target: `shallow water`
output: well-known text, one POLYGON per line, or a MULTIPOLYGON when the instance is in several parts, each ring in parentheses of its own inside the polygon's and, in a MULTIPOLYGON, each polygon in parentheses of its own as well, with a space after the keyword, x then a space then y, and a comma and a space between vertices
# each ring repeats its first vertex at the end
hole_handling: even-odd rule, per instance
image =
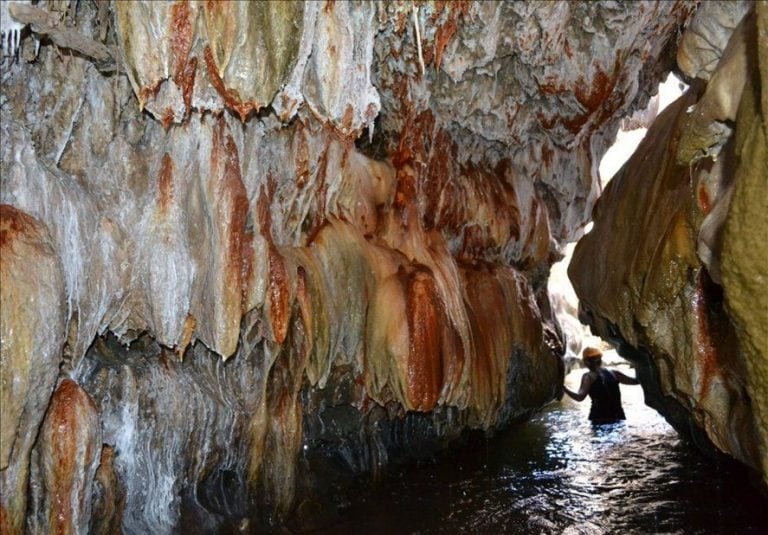
MULTIPOLYGON (((553 404, 529 422, 491 440, 457 450, 433 465, 416 468, 403 477, 384 482, 346 510, 343 521, 329 530, 334 533, 756 533, 768 533, 768 499, 757 496, 740 470, 709 460, 680 440, 675 432, 658 413, 644 405, 641 387, 621 385, 627 422, 592 428, 587 419, 589 400, 579 404, 569 399, 553 404)), ((576 389, 582 371, 572 373, 566 381, 576 389)))

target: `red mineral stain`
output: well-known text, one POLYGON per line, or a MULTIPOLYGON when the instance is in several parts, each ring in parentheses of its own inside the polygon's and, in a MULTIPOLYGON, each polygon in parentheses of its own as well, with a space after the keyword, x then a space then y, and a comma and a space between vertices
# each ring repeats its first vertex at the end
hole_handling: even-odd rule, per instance
POLYGON ((161 213, 165 213, 170 207, 173 197, 174 192, 173 177, 174 165, 170 155, 166 152, 162 157, 158 180, 158 189, 159 193, 158 200, 158 208, 161 213))
POLYGON ((471 383, 473 402, 484 418, 497 408, 502 400, 504 391, 504 370, 501 363, 508 359, 509 342, 510 336, 508 318, 503 318, 509 308, 505 300, 505 293, 494 272, 485 264, 476 263, 469 269, 463 270, 465 285, 467 292, 467 309, 475 352, 475 357, 471 364, 471 383))
POLYGON ((5 507, 0 503, 0 533, 7 534, 11 533, 11 524, 8 513, 5 507))
POLYGON ((269 316, 274 338, 277 343, 282 344, 285 340, 287 335, 290 316, 290 309, 289 280, 287 271, 284 260, 274 245, 270 244, 269 251, 268 265, 269 271, 269 278, 267 291, 269 299, 269 316))
POLYGON ((567 56, 569 59, 573 57, 573 53, 572 49, 568 40, 566 39, 564 42, 564 51, 567 56))
POLYGON ((193 27, 190 18, 191 12, 188 0, 184 0, 174 4, 171 8, 171 49, 174 60, 173 69, 173 80, 181 90, 185 108, 185 115, 189 116, 191 109, 191 101, 197 67, 197 57, 189 58, 193 37, 193 27))
POLYGON ((174 114, 172 108, 168 107, 165 112, 161 120, 162 127, 167 131, 169 127, 173 122, 174 118, 174 114))
POLYGON ((442 386, 443 373, 442 362, 442 335, 445 319, 442 306, 432 274, 425 268, 419 268, 408 276, 406 294, 406 309, 409 331, 409 355, 407 385, 408 398, 416 410, 427 411, 432 410, 437 402, 442 386))
POLYGON ((342 125, 345 130, 348 131, 351 129, 354 116, 354 110, 351 104, 348 104, 345 109, 341 122, 342 125))
POLYGON ((460 383, 465 364, 465 349, 457 331, 454 326, 447 322, 445 334, 447 340, 443 346, 443 383, 449 385, 453 388, 457 387, 460 383))
POLYGON ((225 85, 218 72, 209 44, 204 51, 204 57, 206 64, 206 68, 213 86, 222 98, 227 107, 237 112, 242 122, 245 122, 249 115, 253 112, 259 110, 254 102, 243 102, 236 91, 228 89, 225 85))
POLYGON ((703 184, 699 184, 697 188, 697 196, 698 206, 702 213, 706 216, 711 210, 711 203, 709 195, 706 188, 703 184))
POLYGON ((395 23, 395 29, 397 34, 402 34, 406 27, 408 14, 405 10, 402 10, 397 13, 397 17, 395 23))
POLYGON ((712 380, 719 372, 718 355, 718 350, 711 332, 713 327, 710 323, 709 306, 707 299, 707 277, 703 269, 698 273, 696 289, 692 301, 692 310, 697 322, 697 328, 694 343, 694 351, 699 367, 701 375, 699 394, 700 399, 704 399, 708 395, 712 380))
POLYGON ((550 130, 555 125, 557 121, 557 117, 545 117, 542 112, 537 112, 536 115, 538 120, 542 127, 546 130, 550 130))
POLYGON ((558 78, 554 76, 549 76, 543 81, 535 80, 538 88, 541 93, 547 95, 558 95, 567 92, 567 89, 563 82, 557 83, 558 78))
POLYGON ((52 457, 45 466, 52 471, 47 481, 49 486, 48 491, 52 494, 50 502, 49 521, 54 533, 72 533, 74 529, 72 508, 74 485, 84 462, 94 458, 96 451, 91 451, 94 446, 88 439, 88 435, 94 431, 86 427, 93 415, 97 414, 97 408, 86 392, 71 379, 64 379, 53 395, 43 426, 47 442, 51 448, 49 453, 52 457), (85 441, 86 450, 82 452, 83 441, 85 441))
MULTIPOLYGON (((23 212, 8 204, 0 204, 0 249, 5 250, 6 247, 11 247, 14 240, 23 234, 37 233, 40 225, 33 217, 23 212)), ((2 261, 0 256, 0 262, 2 261)))
POLYGON ((541 155, 542 161, 547 168, 551 168, 554 152, 547 146, 543 144, 541 151, 541 155))
MULTIPOLYGON (((619 57, 615 61, 612 73, 609 76, 605 71, 601 69, 597 61, 593 61, 593 65, 595 72, 594 78, 591 85, 581 75, 578 79, 574 89, 575 96, 577 100, 586 110, 585 114, 571 119, 566 126, 570 131, 575 133, 582 126, 595 111, 603 107, 615 89, 621 65, 619 57)), ((614 110, 606 110, 603 113, 610 113, 614 110)))
POLYGON ((190 18, 191 11, 188 0, 182 0, 175 3, 171 6, 171 26, 170 30, 171 38, 171 50, 174 60, 174 78, 180 77, 187 63, 188 57, 192 44, 193 30, 190 18))
POLYGON ((225 271, 232 288, 237 288, 240 292, 240 303, 242 307, 242 295, 246 290, 244 286, 248 283, 243 278, 245 272, 249 272, 251 268, 244 264, 250 259, 243 253, 250 245, 250 234, 246 228, 249 209, 249 204, 246 190, 241 177, 238 152, 233 138, 225 131, 226 123, 221 116, 213 130, 213 134, 211 158, 211 168, 221 173, 217 190, 221 201, 220 206, 227 207, 229 211, 221 216, 226 220, 226 262, 225 271))
POLYGON ((146 86, 140 89, 139 94, 139 100, 142 110, 147 102, 154 99, 159 91, 161 86, 165 80, 161 80, 156 81, 153 85, 146 86))
POLYGON ((197 319, 192 314, 188 314, 184 322, 181 339, 176 349, 176 353, 179 360, 183 360, 184 354, 191 341, 195 331, 197 319))
POLYGON ((445 49, 458 30, 458 26, 457 17, 451 17, 446 23, 438 28, 435 34, 434 54, 435 68, 439 70, 445 49))
POLYGON ((455 146, 449 134, 441 128, 436 134, 432 145, 427 168, 422 181, 423 197, 426 203, 424 211, 424 223, 427 230, 434 228, 446 228, 449 219, 455 215, 452 210, 440 210, 441 195, 445 192, 455 192, 452 182, 452 164, 455 160, 455 146))
POLYGON ((179 77, 175 80, 177 84, 182 90, 183 99, 185 104, 186 116, 188 117, 191 111, 192 91, 193 91, 198 62, 197 57, 192 57, 186 64, 184 70, 179 77))
POLYGON ((268 190, 263 187, 260 190, 258 198, 256 202, 257 214, 261 231, 261 232, 267 240, 272 241, 271 228, 272 225, 270 208, 271 200, 268 190))
MULTIPOLYGON (((509 227, 510 237, 519 241, 520 233, 520 224, 521 216, 519 208, 519 203, 516 191, 507 178, 512 176, 512 163, 510 159, 504 158, 498 163, 491 176, 491 183, 501 188, 502 192, 496 194, 493 198, 500 204, 498 208, 497 212, 505 216, 509 222, 509 227)), ((545 146, 542 152, 548 149, 545 146)))

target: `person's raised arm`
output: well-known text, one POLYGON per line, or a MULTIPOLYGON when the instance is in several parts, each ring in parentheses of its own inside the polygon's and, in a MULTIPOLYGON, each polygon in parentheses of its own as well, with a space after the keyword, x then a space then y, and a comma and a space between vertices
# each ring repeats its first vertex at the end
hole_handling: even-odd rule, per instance
POLYGON ((618 382, 629 385, 635 385, 639 384, 639 379, 628 376, 617 370, 611 370, 618 382))
POLYGON ((576 401, 582 401, 587 395, 594 380, 593 374, 589 373, 585 373, 582 377, 581 385, 578 392, 574 392, 564 386, 563 389, 566 394, 570 397, 576 401))

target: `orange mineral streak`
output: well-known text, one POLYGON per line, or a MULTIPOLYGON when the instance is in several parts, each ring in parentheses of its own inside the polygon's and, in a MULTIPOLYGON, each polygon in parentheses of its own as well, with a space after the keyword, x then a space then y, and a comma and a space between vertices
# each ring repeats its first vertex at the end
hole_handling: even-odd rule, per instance
POLYGON ((482 422, 489 423, 493 420, 505 397, 507 368, 511 350, 511 342, 508 321, 509 303, 506 302, 504 289, 493 272, 483 266, 463 270, 467 295, 467 309, 475 350, 470 372, 470 402, 482 422))
POLYGON ((446 131, 441 129, 437 133, 434 138, 428 166, 422 182, 424 198, 426 204, 424 212, 424 223, 426 229, 450 227, 455 231, 455 225, 451 225, 452 216, 458 207, 458 188, 452 179, 453 171, 452 164, 455 160, 455 152, 456 148, 451 137, 446 131))
POLYGON ((621 67, 620 59, 616 58, 612 72, 609 76, 599 65, 595 60, 592 64, 595 72, 592 84, 581 75, 572 86, 557 81, 554 77, 549 77, 542 81, 536 81, 538 88, 542 94, 555 96, 572 93, 585 111, 569 118, 556 116, 548 117, 537 111, 537 118, 544 129, 550 130, 558 123, 562 124, 571 134, 577 135, 596 113, 592 124, 598 125, 611 115, 624 100, 620 95, 615 95, 614 90, 618 81, 621 67))
POLYGON ((541 159, 546 169, 547 168, 551 168, 554 154, 554 151, 547 146, 548 145, 543 145, 541 151, 541 159))
POLYGON ((53 533, 60 534, 76 533, 76 527, 73 523, 73 493, 82 489, 75 489, 75 482, 82 477, 81 472, 88 461, 95 458, 94 444, 87 439, 93 430, 85 427, 97 421, 97 408, 86 392, 71 379, 65 379, 53 395, 43 426, 42 432, 50 449, 41 455, 48 475, 46 479, 46 490, 50 495, 50 503, 49 520, 53 533), (45 458, 47 452, 52 458, 45 458))
POLYGON ((415 410, 428 411, 435 407, 441 391, 443 378, 442 355, 442 333, 447 321, 433 276, 427 269, 421 267, 406 277, 406 312, 409 330, 409 351, 406 384, 408 400, 415 410))
POLYGON ((342 117, 341 123, 344 132, 350 132, 352 128, 352 124, 354 119, 354 110, 352 105, 348 104, 345 108, 344 113, 342 117))
MULTIPOLYGON (((265 239, 272 243, 273 240, 271 228, 272 228, 272 221, 270 208, 271 204, 271 195, 269 190, 269 186, 261 188, 256 204, 256 210, 261 232, 265 239)), ((268 184, 271 178, 268 175, 268 184)))
POLYGON ((162 157, 158 180, 158 210, 161 214, 165 214, 170 207, 173 199, 174 190, 173 177, 174 165, 170 155, 166 152, 162 157))
POLYGON ((244 251, 250 244, 246 227, 249 209, 249 205, 247 193, 241 177, 239 159, 236 145, 231 135, 225 132, 226 124, 220 117, 213 130, 213 137, 211 157, 211 168, 220 173, 217 191, 219 195, 219 206, 228 211, 223 215, 226 221, 225 229, 228 234, 226 244, 226 274, 228 279, 237 290, 243 291, 244 274, 250 272, 251 267, 245 265, 249 255, 244 255, 244 251))
MULTIPOLYGON (((33 217, 21 211, 10 205, 4 204, 0 204, 0 249, 4 252, 12 252, 13 242, 22 235, 37 235, 40 226, 33 217)), ((2 258, 0 255, 0 265, 2 265, 2 258)))
POLYGON ((11 524, 8 513, 5 507, 0 503, 0 531, 3 535, 11 533, 11 524))
POLYGON ((174 59, 174 78, 180 76, 185 68, 192 45, 193 31, 192 21, 190 19, 191 12, 188 0, 183 0, 175 3, 171 6, 171 49, 174 59))
POLYGON ((172 108, 168 107, 165 112, 161 119, 161 124, 166 131, 174 121, 174 114, 172 108))
POLYGON ((707 215, 711 211, 712 203, 709 194, 705 185, 700 183, 697 188, 697 203, 699 208, 703 215, 707 215))
POLYGON ((283 344, 287 336, 290 319, 290 297, 289 278, 284 259, 275 246, 270 242, 268 259, 269 277, 267 290, 268 308, 268 315, 274 339, 278 344, 283 344))
POLYGON ((149 101, 154 99, 159 91, 161 86, 166 80, 162 79, 155 82, 154 84, 143 87, 139 92, 138 100, 140 104, 140 108, 143 109, 149 101))
POLYGON ((197 322, 196 318, 192 314, 188 314, 184 322, 181 339, 176 349, 176 353, 180 361, 183 359, 185 352, 191 341, 194 334, 197 322))
POLYGON ((174 61, 173 68, 173 80, 181 90, 185 108, 185 117, 189 116, 191 109, 191 101, 198 61, 196 57, 189 58, 194 34, 194 29, 191 18, 191 12, 188 0, 183 0, 171 6, 171 49, 174 61))
POLYGON ((700 370, 699 393, 699 399, 703 399, 708 395, 714 375, 719 375, 718 350, 711 333, 713 327, 710 323, 709 310, 707 299, 705 273, 702 269, 697 276, 695 292, 692 301, 692 310, 697 322, 694 341, 694 350, 697 363, 700 370))
POLYGON ((188 117, 191 111, 192 92, 194 87, 195 78, 197 71, 198 61, 197 57, 192 57, 185 65, 183 72, 179 75, 175 81, 182 90, 183 99, 185 104, 186 116, 188 117))
POLYGON ((323 11, 326 13, 330 13, 334 10, 335 6, 335 0, 326 0, 326 1, 323 7, 323 11))
POLYGON ((573 52, 572 48, 568 39, 567 38, 564 42, 564 51, 567 56, 569 59, 573 57, 573 52))
POLYGON ((574 90, 577 101, 585 107, 588 113, 592 113, 604 104, 615 88, 621 66, 620 59, 617 57, 614 64, 613 70, 610 76, 598 66, 597 61, 593 61, 593 66, 595 70, 594 80, 592 84, 587 83, 583 76, 579 77, 575 86, 574 90))
POLYGON ((219 74, 210 46, 208 44, 204 50, 204 57, 209 78, 213 86, 222 98, 226 106, 238 113, 241 121, 245 122, 249 115, 253 112, 258 110, 257 104, 250 102, 243 102, 236 90, 227 89, 219 74))
MULTIPOLYGON (((434 39, 434 61, 436 70, 440 68, 444 52, 447 46, 458 30, 458 21, 460 17, 465 15, 469 8, 469 4, 465 2, 456 2, 449 4, 450 13, 446 22, 437 28, 434 39)), ((442 5, 435 8, 436 12, 444 7, 442 5)))
POLYGON ((616 110, 619 105, 624 102, 624 98, 615 98, 614 92, 621 69, 621 59, 617 57, 610 75, 601 69, 596 61, 592 61, 595 72, 594 79, 591 85, 580 75, 574 88, 576 100, 587 110, 583 115, 578 115, 569 120, 564 120, 563 124, 570 133, 578 134, 595 112, 599 111, 592 124, 599 125, 616 110))

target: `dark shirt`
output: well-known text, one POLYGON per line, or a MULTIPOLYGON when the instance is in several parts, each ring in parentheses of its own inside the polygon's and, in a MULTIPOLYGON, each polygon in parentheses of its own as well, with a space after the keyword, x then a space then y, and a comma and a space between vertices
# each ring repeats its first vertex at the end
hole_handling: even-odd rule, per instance
POLYGON ((610 371, 606 369, 600 369, 595 380, 590 387, 589 394, 592 403, 589 418, 594 423, 608 423, 626 419, 621 403, 621 396, 618 381, 610 371))

